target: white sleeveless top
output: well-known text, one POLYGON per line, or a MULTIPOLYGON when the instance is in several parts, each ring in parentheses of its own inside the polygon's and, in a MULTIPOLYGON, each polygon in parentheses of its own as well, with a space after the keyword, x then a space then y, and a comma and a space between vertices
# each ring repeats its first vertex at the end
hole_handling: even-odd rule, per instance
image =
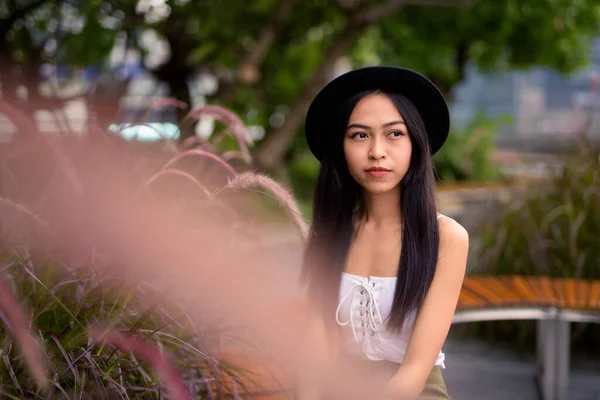
MULTIPOLYGON (((397 277, 363 277, 343 272, 341 282, 339 303, 336 313, 336 319, 341 328, 341 342, 342 350, 346 353, 370 360, 385 360, 397 363, 402 363, 414 326, 416 315, 416 311, 411 312, 406 318, 402 331, 396 335, 386 328, 387 319, 390 315, 397 277)), ((445 368, 444 362, 445 356, 441 350, 434 365, 445 368)))

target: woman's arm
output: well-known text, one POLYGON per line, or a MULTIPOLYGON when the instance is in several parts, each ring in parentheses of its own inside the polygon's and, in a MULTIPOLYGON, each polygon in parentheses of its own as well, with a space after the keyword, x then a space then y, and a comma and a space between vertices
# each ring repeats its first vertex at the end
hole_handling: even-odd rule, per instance
POLYGON ((395 398, 410 399, 416 399, 422 391, 448 334, 457 305, 466 269, 469 240, 467 231, 459 224, 451 218, 443 217, 439 220, 440 242, 437 268, 430 288, 419 311, 403 362, 397 372, 388 384, 386 391, 394 394, 395 398))
POLYGON ((324 322, 317 311, 313 310, 308 312, 306 334, 303 347, 300 356, 294 400, 319 400, 321 393, 321 381, 323 377, 323 373, 331 360, 331 344, 327 334, 324 322))

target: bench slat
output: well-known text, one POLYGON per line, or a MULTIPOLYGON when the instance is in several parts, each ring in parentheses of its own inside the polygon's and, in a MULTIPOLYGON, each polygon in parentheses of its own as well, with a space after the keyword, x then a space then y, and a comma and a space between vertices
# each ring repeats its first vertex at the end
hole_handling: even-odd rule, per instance
POLYGON ((576 308, 580 309, 584 309, 587 305, 587 301, 591 286, 591 282, 589 281, 579 279, 575 281, 576 291, 576 308))
POLYGON ((555 278, 550 281, 556 295, 557 303, 557 307, 566 307, 567 303, 566 289, 565 284, 565 280, 560 278, 555 278))
POLYGON ((493 290, 500 296, 503 298, 503 305, 522 305, 524 300, 514 288, 509 279, 508 281, 502 276, 497 277, 484 277, 482 283, 489 286, 493 290))
POLYGON ((566 306, 570 308, 577 308, 576 283, 574 279, 565 279, 563 285, 564 283, 564 287, 566 296, 566 306))
POLYGON ((482 298, 487 302, 496 305, 502 304, 503 298, 490 289, 485 285, 481 282, 481 277, 465 277, 463 284, 463 290, 467 290, 482 298))
POLYGON ((600 307, 600 281, 596 281, 591 283, 591 286, 589 291, 587 307, 589 309, 599 309, 600 307))
POLYGON ((536 277, 529 277, 527 278, 531 285, 536 291, 540 297, 542 304, 549 306, 554 306, 557 302, 556 295, 555 295, 549 278, 544 276, 540 277, 538 276, 536 277))
POLYGON ((459 298, 457 309, 472 308, 483 307, 487 302, 467 290, 462 289, 460 293, 459 298))
POLYGON ((536 293, 534 289, 531 285, 529 281, 522 276, 511 276, 512 282, 515 289, 520 295, 524 302, 527 302, 531 304, 540 304, 542 301, 536 293))
POLYGON ((467 276, 464 280, 457 309, 493 306, 525 306, 529 305, 548 306, 555 306, 573 309, 600 309, 600 281, 592 281, 580 279, 564 278, 551 278, 544 276, 522 276, 518 275, 500 276, 483 276, 467 276))

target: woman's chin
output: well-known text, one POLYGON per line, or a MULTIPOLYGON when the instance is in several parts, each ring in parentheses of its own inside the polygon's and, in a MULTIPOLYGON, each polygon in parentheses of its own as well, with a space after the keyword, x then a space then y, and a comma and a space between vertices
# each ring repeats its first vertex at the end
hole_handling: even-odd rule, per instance
POLYGON ((394 184, 387 182, 375 183, 372 182, 361 185, 364 191, 370 194, 382 194, 390 192, 398 189, 398 184, 394 184))

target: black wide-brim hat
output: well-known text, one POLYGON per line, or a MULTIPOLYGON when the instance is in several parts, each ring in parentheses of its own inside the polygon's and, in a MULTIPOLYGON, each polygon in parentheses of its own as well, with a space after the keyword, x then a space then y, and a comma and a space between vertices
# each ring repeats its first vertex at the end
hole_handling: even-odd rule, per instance
POLYGON ((322 161, 325 154, 331 147, 335 137, 327 128, 345 101, 359 92, 378 89, 388 93, 396 93, 404 96, 413 103, 423 119, 428 134, 431 154, 435 154, 443 145, 449 135, 450 120, 449 111, 445 98, 436 85, 424 76, 416 72, 405 68, 393 66, 371 66, 354 70, 341 75, 330 82, 319 92, 312 102, 307 112, 305 124, 305 133, 308 146, 316 158, 322 161))

